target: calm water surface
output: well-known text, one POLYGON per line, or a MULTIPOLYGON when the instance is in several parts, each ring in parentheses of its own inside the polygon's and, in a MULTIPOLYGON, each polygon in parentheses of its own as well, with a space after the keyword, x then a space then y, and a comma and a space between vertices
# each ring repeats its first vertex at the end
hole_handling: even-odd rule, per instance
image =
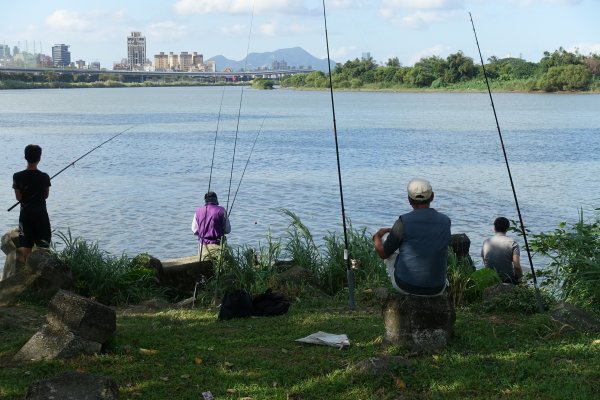
MULTIPOLYGON (((134 128, 95 151, 53 180, 48 207, 54 229, 98 242, 100 247, 115 255, 147 252, 161 259, 195 254, 196 243, 190 229, 193 214, 208 186, 215 135, 219 121, 211 186, 219 195, 221 205, 233 204, 231 216, 233 230, 228 243, 235 245, 264 243, 269 228, 275 236, 283 235, 290 221, 279 212, 283 207, 296 213, 319 241, 328 231, 342 232, 340 203, 330 96, 327 92, 187 87, 0 91, 0 153, 1 179, 0 202, 5 210, 13 204, 12 173, 25 167, 23 148, 31 142, 44 147, 40 169, 52 175, 88 151, 129 126, 134 128), (252 145, 264 119, 263 125, 234 203, 233 199, 252 145)), ((346 214, 355 228, 365 227, 371 232, 382 226, 390 226, 399 214, 409 211, 405 195, 406 182, 415 175, 430 179, 436 194, 433 206, 451 216, 453 233, 465 233, 472 239, 471 254, 477 261, 481 242, 492 232, 491 223, 497 215, 518 219, 488 93, 334 93, 346 214)), ((600 95, 498 94, 494 100, 525 224, 534 232, 553 230, 560 221, 575 221, 581 207, 589 217, 600 203, 600 95)), ((17 225, 18 208, 0 218, 1 233, 17 225)))

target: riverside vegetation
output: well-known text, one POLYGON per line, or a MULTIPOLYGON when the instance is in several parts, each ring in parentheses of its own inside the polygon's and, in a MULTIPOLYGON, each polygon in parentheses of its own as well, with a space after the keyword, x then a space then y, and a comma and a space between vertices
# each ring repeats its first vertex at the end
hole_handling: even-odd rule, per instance
MULTIPOLYGON (((379 90, 428 90, 487 91, 482 67, 460 51, 444 59, 438 56, 424 57, 412 67, 402 66, 397 57, 389 59, 384 65, 377 65, 372 58, 351 60, 337 65, 330 76, 334 89, 379 90)), ((552 52, 546 52, 538 63, 529 62, 519 58, 504 58, 490 57, 484 68, 493 90, 510 91, 538 91, 547 92, 570 91, 600 91, 600 54, 583 55, 569 52, 561 48, 552 52)), ((329 79, 321 70, 304 75, 294 75, 282 78, 281 87, 306 88, 329 88, 329 79)))
MULTIPOLYGON (((198 296, 198 307, 190 309, 165 308, 160 310, 136 308, 133 304, 159 296, 172 301, 178 296, 155 286, 152 272, 141 264, 142 257, 111 256, 85 240, 62 234, 56 254, 72 267, 77 282, 73 290, 118 308, 117 331, 102 354, 13 366, 7 361, 37 329, 31 323, 9 330, 0 324, 3 340, 0 344, 1 382, 0 399, 20 399, 33 381, 65 371, 83 371, 116 379, 123 399, 202 399, 202 392, 209 391, 217 398, 243 399, 465 399, 596 399, 600 394, 600 342, 596 336, 555 325, 546 314, 537 314, 532 288, 523 285, 513 295, 486 302, 480 300, 483 289, 498 282, 498 277, 488 268, 474 271, 450 254, 448 276, 457 312, 455 335, 447 349, 437 354, 418 354, 380 343, 384 329, 379 299, 375 295, 377 287, 390 287, 382 263, 373 250, 369 232, 349 226, 349 253, 361 264, 355 275, 358 308, 348 311, 342 236, 330 232, 320 247, 299 217, 289 210, 281 210, 291 220, 286 236, 276 241, 268 232, 265 243, 257 249, 228 247, 220 267, 198 296), (290 311, 282 316, 217 321, 213 299, 229 288, 244 286, 253 294, 273 286, 276 260, 284 258, 310 270, 315 282, 296 283, 277 288, 293 299, 290 311), (348 335, 352 346, 345 350, 300 344, 294 340, 320 330, 348 335), (374 377, 354 368, 356 363, 373 356, 403 356, 404 361, 374 377)), ((532 249, 551 258, 550 267, 545 273, 542 292, 546 309, 558 300, 567 300, 598 315, 600 288, 600 215, 588 222, 581 213, 579 221, 570 227, 563 223, 552 233, 532 234, 532 249)), ((19 309, 44 313, 44 307, 31 299, 19 305, 19 309)))
MULTIPOLYGON (((424 57, 411 67, 401 65, 397 57, 388 59, 383 65, 378 65, 372 58, 350 60, 336 65, 331 77, 334 89, 347 90, 385 90, 404 91, 425 90, 486 91, 483 68, 460 51, 444 59, 438 56, 424 57)), ((553 52, 546 51, 538 63, 529 62, 519 58, 500 58, 493 56, 488 59, 485 68, 492 90, 499 91, 584 92, 600 92, 600 54, 583 55, 569 52, 561 47, 553 52)), ((151 76, 143 78, 121 74, 110 74, 97 71, 84 71, 74 74, 55 69, 41 73, 28 73, 0 72, 0 89, 133 87, 166 86, 251 85, 258 89, 272 89, 275 82, 269 79, 256 78, 251 82, 226 82, 222 80, 205 81, 187 75, 161 77, 151 76)), ((310 73, 287 76, 280 81, 281 87, 292 88, 321 89, 329 87, 329 77, 320 70, 310 73)))

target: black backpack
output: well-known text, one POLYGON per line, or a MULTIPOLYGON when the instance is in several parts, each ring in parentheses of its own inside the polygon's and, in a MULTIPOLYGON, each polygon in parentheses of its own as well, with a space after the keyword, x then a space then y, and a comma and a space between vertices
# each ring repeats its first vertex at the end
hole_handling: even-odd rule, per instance
POLYGON ((271 289, 267 289, 264 293, 257 295, 252 298, 253 312, 253 316, 273 316, 285 314, 289 310, 290 303, 286 296, 280 293, 274 293, 271 289))
POLYGON ((272 289, 267 289, 264 293, 251 297, 245 288, 226 292, 222 300, 218 317, 219 320, 227 320, 235 318, 242 318, 252 316, 273 316, 285 314, 289 310, 290 303, 286 296, 280 293, 273 293, 272 289))
POLYGON ((218 317, 219 320, 227 320, 235 318, 243 318, 252 315, 253 305, 249 294, 246 289, 237 289, 239 290, 229 291, 224 294, 221 304, 218 317))

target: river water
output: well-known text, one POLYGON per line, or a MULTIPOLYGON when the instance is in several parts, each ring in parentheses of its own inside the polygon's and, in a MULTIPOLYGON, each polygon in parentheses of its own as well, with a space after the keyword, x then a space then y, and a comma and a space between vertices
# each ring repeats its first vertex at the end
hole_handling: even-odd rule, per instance
MULTIPOLYGON (((54 230, 91 240, 113 255, 147 252, 161 259, 196 254, 196 243, 190 229, 193 214, 208 187, 213 152, 216 148, 211 183, 222 205, 233 204, 230 216, 233 230, 228 242, 233 245, 264 243, 269 228, 275 237, 283 235, 290 221, 279 211, 284 208, 295 212, 320 243, 327 232, 343 232, 330 92, 281 90, 263 91, 230 87, 183 87, 179 88, 137 88, 0 91, 0 163, 1 179, 0 202, 6 210, 15 202, 11 174, 25 167, 23 148, 31 142, 43 146, 40 169, 52 175, 110 137, 132 126, 130 130, 94 151, 53 179, 48 208, 54 230), (246 170, 234 203, 233 199, 245 166, 246 170), (256 138, 255 150, 248 156, 256 138)), ((430 179, 436 195, 433 206, 451 217, 453 233, 466 233, 472 241, 471 254, 478 262, 481 242, 492 233, 492 220, 500 214, 516 221, 517 214, 488 93, 393 93, 335 92, 334 96, 341 170, 346 214, 355 228, 366 227, 370 233, 383 226, 390 226, 399 214, 409 211, 404 188, 410 178, 418 176, 430 179)), ((600 95, 496 93, 493 97, 522 214, 527 228, 534 232, 553 230, 559 222, 577 220, 579 208, 590 218, 600 201, 600 95)), ((1 233, 18 224, 17 208, 0 218, 1 233)), ((4 262, 4 254, 0 254, 0 269, 4 262)))

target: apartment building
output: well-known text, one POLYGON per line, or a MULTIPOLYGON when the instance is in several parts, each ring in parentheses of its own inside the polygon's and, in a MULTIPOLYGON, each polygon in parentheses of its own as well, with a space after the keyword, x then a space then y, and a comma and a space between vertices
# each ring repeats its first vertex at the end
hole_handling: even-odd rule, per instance
POLYGON ((154 69, 158 71, 168 71, 166 70, 191 72, 195 71, 208 72, 216 72, 216 65, 214 61, 210 60, 205 65, 203 55, 196 52, 189 53, 184 51, 178 54, 171 52, 167 54, 163 52, 154 55, 154 69))
POLYGON ((130 36, 127 37, 127 65, 129 70, 143 70, 146 63, 146 38, 140 34, 142 32, 131 32, 130 36))
POLYGON ((66 67, 70 65, 71 61, 71 55, 68 49, 70 46, 63 44, 57 44, 52 47, 52 59, 54 67, 66 67))

